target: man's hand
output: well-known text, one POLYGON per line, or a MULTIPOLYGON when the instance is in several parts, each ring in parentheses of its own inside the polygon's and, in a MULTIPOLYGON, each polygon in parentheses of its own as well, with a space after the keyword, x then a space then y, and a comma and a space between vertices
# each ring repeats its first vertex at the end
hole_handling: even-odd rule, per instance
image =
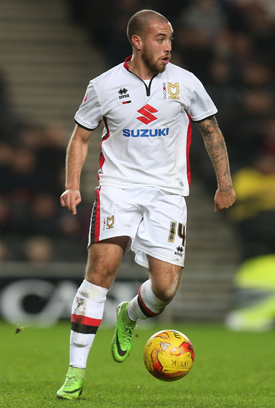
POLYGON ((62 207, 67 207, 71 212, 74 216, 77 212, 76 209, 77 205, 81 202, 81 195, 79 190, 69 189, 68 189, 61 195, 60 200, 62 207))
POLYGON ((230 190, 225 191, 217 190, 214 198, 215 206, 215 212, 220 212, 224 209, 226 209, 232 206, 234 203, 236 199, 236 196, 235 192, 233 188, 228 189, 230 190))

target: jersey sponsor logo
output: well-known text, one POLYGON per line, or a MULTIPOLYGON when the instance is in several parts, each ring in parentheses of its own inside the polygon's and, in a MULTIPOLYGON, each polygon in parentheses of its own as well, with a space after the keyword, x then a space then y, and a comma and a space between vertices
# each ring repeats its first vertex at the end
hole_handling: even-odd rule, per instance
POLYGON ((143 115, 136 118, 147 125, 157 119, 157 117, 152 114, 158 112, 158 110, 157 110, 150 105, 148 104, 147 104, 137 111, 143 115))
POLYGON ((169 128, 162 128, 158 129, 137 129, 133 130, 129 129, 123 129, 122 134, 126 137, 150 137, 163 136, 167 136, 169 133, 169 128))
POLYGON ((179 96, 179 84, 178 82, 173 84, 169 82, 168 83, 168 92, 170 96, 169 95, 169 99, 179 99, 178 94, 179 96))
POLYGON ((118 92, 120 95, 119 94, 119 99, 127 98, 130 97, 128 93, 128 90, 125 88, 120 88, 118 92))

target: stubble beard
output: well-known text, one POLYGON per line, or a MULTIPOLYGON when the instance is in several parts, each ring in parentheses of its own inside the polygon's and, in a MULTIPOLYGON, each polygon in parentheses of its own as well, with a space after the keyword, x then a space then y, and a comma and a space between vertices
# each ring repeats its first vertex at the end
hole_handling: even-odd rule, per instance
POLYGON ((161 63, 160 59, 155 62, 152 61, 152 58, 146 47, 145 46, 141 56, 141 57, 144 63, 151 72, 155 74, 161 73, 165 71, 166 67, 166 65, 161 63))

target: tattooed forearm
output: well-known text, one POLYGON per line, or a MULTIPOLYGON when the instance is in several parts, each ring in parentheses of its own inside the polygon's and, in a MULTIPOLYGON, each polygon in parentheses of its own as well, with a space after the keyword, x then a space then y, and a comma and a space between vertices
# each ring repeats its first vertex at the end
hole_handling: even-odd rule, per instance
POLYGON ((227 151, 224 139, 221 130, 220 131, 215 115, 197 123, 196 124, 201 133, 203 137, 206 149, 210 158, 212 162, 216 173, 218 184, 218 188, 223 191, 227 191, 232 188, 232 184, 229 166, 227 151))
POLYGON ((212 161, 216 163, 224 159, 225 155, 227 156, 225 144, 222 135, 215 117, 213 116, 201 122, 196 123, 203 137, 206 148, 209 155, 212 161))

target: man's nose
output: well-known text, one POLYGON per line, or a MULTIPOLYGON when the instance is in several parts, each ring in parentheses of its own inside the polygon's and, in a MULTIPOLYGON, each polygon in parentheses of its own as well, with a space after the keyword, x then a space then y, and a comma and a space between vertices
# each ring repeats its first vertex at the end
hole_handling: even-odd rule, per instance
POLYGON ((165 43, 165 51, 167 52, 171 52, 172 49, 172 45, 170 40, 167 40, 165 43))

